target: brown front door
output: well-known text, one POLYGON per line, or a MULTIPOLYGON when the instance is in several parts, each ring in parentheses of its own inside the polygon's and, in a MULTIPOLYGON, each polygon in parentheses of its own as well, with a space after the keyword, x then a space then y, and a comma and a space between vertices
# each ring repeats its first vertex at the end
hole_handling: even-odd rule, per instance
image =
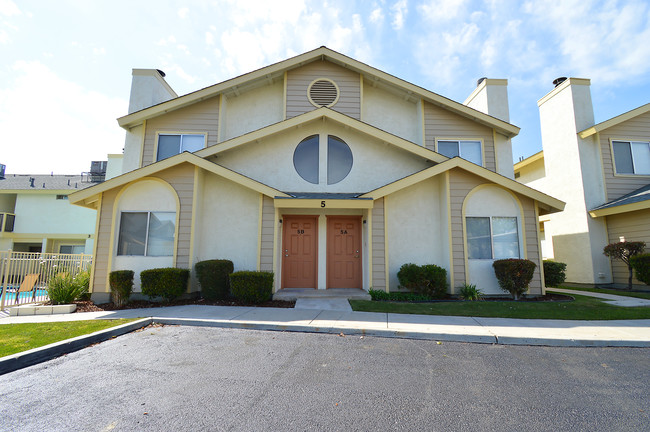
POLYGON ((291 215, 283 217, 282 276, 282 288, 317 288, 317 258, 318 216, 291 215))
POLYGON ((327 288, 362 288, 361 241, 361 218, 353 216, 327 216, 327 288))

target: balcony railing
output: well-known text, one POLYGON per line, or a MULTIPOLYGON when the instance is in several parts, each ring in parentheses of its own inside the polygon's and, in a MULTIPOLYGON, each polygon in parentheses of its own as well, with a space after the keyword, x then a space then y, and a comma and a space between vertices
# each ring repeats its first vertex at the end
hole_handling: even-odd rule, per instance
POLYGON ((1 213, 0 211, 0 233, 5 232, 13 232, 14 228, 15 220, 15 214, 11 213, 1 213))

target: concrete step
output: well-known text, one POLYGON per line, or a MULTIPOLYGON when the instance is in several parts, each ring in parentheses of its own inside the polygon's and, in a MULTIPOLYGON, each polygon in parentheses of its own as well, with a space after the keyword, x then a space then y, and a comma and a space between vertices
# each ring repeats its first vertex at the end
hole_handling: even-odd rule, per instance
POLYGON ((292 288, 286 288, 276 292, 273 296, 273 300, 287 300, 310 299, 332 299, 337 298, 342 299, 371 300, 370 295, 365 291, 361 289, 345 289, 341 288, 335 289, 314 289, 292 288))

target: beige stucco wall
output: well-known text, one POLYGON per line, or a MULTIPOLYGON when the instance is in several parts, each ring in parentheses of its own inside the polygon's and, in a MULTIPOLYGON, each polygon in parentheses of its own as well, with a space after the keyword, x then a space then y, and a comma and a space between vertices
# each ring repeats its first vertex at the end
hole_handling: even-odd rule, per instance
POLYGON ((429 264, 434 264, 444 268, 449 272, 448 252, 449 247, 448 234, 445 215, 447 211, 446 206, 441 206, 441 195, 440 187, 441 177, 436 177, 421 182, 387 196, 386 219, 387 223, 386 238, 388 245, 389 281, 390 291, 397 291, 399 284, 397 274, 402 264, 411 263, 420 265, 429 264))
POLYGON ((237 96, 233 94, 227 97, 223 96, 222 107, 222 120, 219 141, 224 141, 281 121, 283 120, 284 94, 284 84, 282 80, 277 82, 242 93, 237 96))
POLYGON ((370 85, 364 80, 362 109, 361 120, 378 128, 423 146, 422 121, 421 105, 410 100, 405 100, 404 97, 391 93, 386 90, 370 85))
POLYGON ((257 269, 259 221, 259 197, 258 193, 217 175, 205 172, 203 180, 203 189, 199 198, 202 202, 201 210, 196 219, 196 235, 195 240, 199 261, 211 259, 227 259, 233 262, 235 271, 257 269))
POLYGON ((421 170, 431 165, 421 158, 330 120, 319 120, 305 125, 219 154, 215 162, 282 191, 317 192, 366 192, 421 170), (305 137, 320 133, 320 184, 316 185, 303 180, 296 171, 293 164, 293 155, 296 147, 305 137), (327 167, 326 161, 327 134, 335 135, 345 141, 350 147, 353 157, 353 166, 348 176, 337 184, 327 185, 326 179, 327 167))
POLYGON ((68 200, 57 200, 55 194, 31 194, 25 193, 17 195, 14 212, 16 216, 14 228, 14 233, 73 234, 93 234, 95 229, 96 212, 91 209, 71 205, 68 200))
MULTIPOLYGON (((650 210, 646 209, 632 212, 615 215, 606 216, 609 238, 609 243, 616 243, 622 240, 627 241, 642 241, 646 242, 646 252, 650 252, 650 210)), ((622 284, 627 286, 628 280, 628 270, 627 265, 620 260, 616 259, 611 259, 614 284, 622 284)), ((634 278, 633 284, 646 285, 634 278)))

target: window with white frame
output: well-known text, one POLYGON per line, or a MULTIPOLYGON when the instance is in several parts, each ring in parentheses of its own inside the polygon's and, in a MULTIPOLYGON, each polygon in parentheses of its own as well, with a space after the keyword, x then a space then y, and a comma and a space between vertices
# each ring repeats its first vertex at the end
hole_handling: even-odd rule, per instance
POLYGON ((614 153, 615 168, 617 174, 627 174, 650 175, 650 143, 638 141, 612 141, 612 145, 614 153))
POLYGON ((467 217, 466 221, 468 256, 469 259, 495 259, 520 258, 518 225, 516 217, 494 217, 467 217))
POLYGON ((173 256, 173 251, 175 228, 175 212, 122 212, 121 216, 119 233, 118 248, 117 255, 156 256, 173 256))
POLYGON ((482 165, 482 150, 481 141, 467 140, 439 140, 437 143, 438 153, 451 158, 458 156, 462 158, 478 165, 482 165))
POLYGON ((59 249, 59 253, 62 254, 83 254, 85 251, 85 245, 60 245, 59 249))
POLYGON ((158 134, 158 141, 156 161, 159 161, 186 151, 191 152, 195 152, 205 147, 205 134, 158 134))

